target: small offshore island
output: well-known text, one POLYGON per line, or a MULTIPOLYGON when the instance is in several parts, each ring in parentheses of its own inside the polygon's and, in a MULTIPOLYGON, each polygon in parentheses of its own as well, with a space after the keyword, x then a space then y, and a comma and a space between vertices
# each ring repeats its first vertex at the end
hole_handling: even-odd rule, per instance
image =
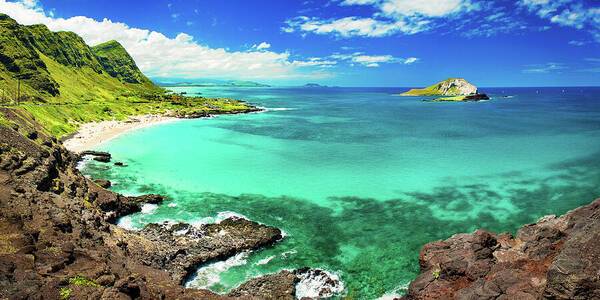
POLYGON ((487 100, 491 99, 486 94, 478 93, 477 87, 462 78, 450 78, 422 89, 412 89, 399 95, 402 96, 444 96, 430 100, 422 100, 425 101, 441 102, 443 101, 454 102, 487 100))

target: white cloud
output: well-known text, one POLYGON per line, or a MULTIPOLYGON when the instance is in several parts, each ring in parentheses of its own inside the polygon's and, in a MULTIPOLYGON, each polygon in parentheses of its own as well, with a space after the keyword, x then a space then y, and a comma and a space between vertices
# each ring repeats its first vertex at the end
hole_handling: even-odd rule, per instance
POLYGON ((332 34, 344 37, 360 36, 371 37, 379 37, 391 35, 400 32, 407 34, 413 34, 425 30, 428 21, 421 20, 409 23, 402 20, 392 21, 386 21, 370 18, 348 17, 339 19, 323 20, 316 18, 310 18, 305 16, 302 16, 286 21, 287 27, 281 28, 284 32, 289 33, 297 31, 306 32, 323 35, 326 34, 332 34))
POLYGON ((470 9, 472 4, 468 1, 462 0, 404 0, 387 0, 380 3, 380 8, 383 14, 393 16, 409 16, 420 15, 430 17, 440 17, 466 9, 470 9))
POLYGON ((457 16, 462 13, 479 9, 479 5, 472 4, 469 0, 352 0, 344 0, 339 4, 343 6, 362 5, 372 5, 377 12, 370 17, 351 16, 334 19, 323 19, 314 17, 300 16, 286 21, 287 26, 282 28, 285 33, 298 32, 305 32, 324 35, 329 34, 345 37, 361 36, 366 37, 382 37, 400 33, 405 34, 413 34, 431 29, 429 25, 437 18, 457 16))
POLYGON ((338 62, 334 60, 330 60, 314 57, 316 58, 311 58, 306 61, 293 61, 292 64, 298 66, 307 67, 305 66, 322 67, 331 67, 336 66, 338 62))
POLYGON ((410 57, 404 60, 404 64, 412 64, 418 61, 419 59, 415 57, 410 57))
POLYGON ((414 57, 410 57, 405 59, 401 58, 397 58, 391 55, 368 55, 361 52, 356 52, 351 54, 336 54, 329 56, 329 59, 337 60, 342 61, 347 61, 351 63, 351 65, 358 65, 368 67, 378 67, 382 64, 410 64, 414 63, 420 59, 414 57))
POLYGON ((252 46, 252 49, 261 50, 269 49, 271 46, 272 45, 266 42, 263 42, 257 45, 256 44, 252 46))
POLYGON ((72 31, 78 34, 90 45, 95 45, 113 39, 119 41, 127 50, 135 60, 142 71, 151 77, 207 78, 248 79, 260 79, 279 80, 322 78, 331 77, 331 74, 291 60, 291 54, 287 52, 280 53, 266 50, 266 43, 261 48, 254 51, 231 51, 221 48, 212 48, 194 41, 193 37, 184 33, 180 33, 174 38, 170 38, 159 32, 131 27, 124 23, 112 21, 106 18, 100 21, 82 16, 67 18, 54 18, 48 15, 35 1, 11 2, 0 0, 0 12, 7 14, 22 24, 28 25, 35 24, 44 24, 54 31, 72 31))
POLYGON ((577 46, 583 46, 589 43, 588 41, 574 40, 570 40, 568 44, 570 45, 577 46))
POLYGON ((560 63, 551 62, 544 64, 527 65, 528 68, 523 70, 522 72, 524 73, 541 74, 550 73, 555 71, 559 71, 567 68, 564 64, 560 63))
POLYGON ((341 2, 340 5, 344 6, 361 5, 370 5, 375 4, 380 1, 378 0, 345 0, 341 2))
POLYGON ((600 42, 600 8, 592 6, 590 7, 586 1, 578 0, 521 0, 518 4, 543 19, 549 20, 550 22, 561 26, 587 30, 594 38, 598 42, 600 42))
POLYGON ((356 63, 361 64, 367 67, 379 67, 380 63, 388 63, 394 60, 394 57, 390 55, 368 56, 370 55, 357 55, 353 57, 352 56, 352 61, 356 63))

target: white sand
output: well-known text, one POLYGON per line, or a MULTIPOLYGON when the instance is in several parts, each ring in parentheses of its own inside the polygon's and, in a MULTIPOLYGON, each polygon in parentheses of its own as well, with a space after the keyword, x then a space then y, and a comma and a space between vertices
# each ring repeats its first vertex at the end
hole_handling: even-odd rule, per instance
POLYGON ((77 153, 87 150, 91 150, 103 143, 130 131, 155 125, 174 121, 179 119, 172 117, 168 117, 157 115, 143 115, 141 116, 131 117, 126 121, 107 121, 88 123, 82 125, 77 133, 72 137, 63 142, 64 146, 69 150, 77 153))

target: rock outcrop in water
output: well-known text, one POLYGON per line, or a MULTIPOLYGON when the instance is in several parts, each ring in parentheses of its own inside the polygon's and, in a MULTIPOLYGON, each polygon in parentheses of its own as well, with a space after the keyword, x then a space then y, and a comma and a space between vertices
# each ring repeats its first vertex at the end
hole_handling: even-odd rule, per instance
POLYGON ((401 96, 444 96, 431 101, 474 101, 487 100, 490 98, 485 94, 478 93, 478 88, 464 79, 462 78, 450 78, 422 89, 412 89, 401 94, 401 96))
POLYGON ((424 246, 420 254, 421 275, 411 283, 407 294, 403 299, 600 299, 600 198, 589 205, 575 209, 561 217, 549 216, 542 218, 537 223, 523 226, 514 237, 509 234, 498 235, 479 230, 472 234, 458 234, 444 241, 433 242, 424 246))
MULTIPOLYGON (((160 203, 164 198, 158 195, 126 197, 104 189, 79 173, 75 167, 78 157, 64 149, 58 141, 43 134, 29 135, 39 129, 31 116, 19 115, 8 109, 0 109, 1 120, 12 120, 11 126, 0 124, 0 299, 223 299, 228 297, 205 290, 184 288, 181 283, 197 266, 210 261, 228 258, 238 253, 269 245, 282 238, 279 229, 242 219, 227 219, 217 224, 210 224, 197 228, 186 224, 164 225, 150 225, 139 232, 129 231, 112 224, 120 216, 139 211, 145 203, 160 203)), ((278 274, 257 278, 232 295, 258 299, 293 299, 296 294, 296 282, 301 280, 300 275, 284 271, 278 274), (282 278, 290 278, 286 281, 277 281, 282 278)))

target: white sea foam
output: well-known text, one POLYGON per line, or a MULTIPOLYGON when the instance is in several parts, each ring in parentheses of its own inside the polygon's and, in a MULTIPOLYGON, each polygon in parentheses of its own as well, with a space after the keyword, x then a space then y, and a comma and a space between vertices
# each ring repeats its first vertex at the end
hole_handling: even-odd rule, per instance
POLYGON ((158 207, 158 205, 154 204, 149 204, 147 203, 142 206, 141 211, 144 214, 150 214, 154 213, 154 212, 158 207))
POLYGON ((133 224, 132 218, 129 216, 125 216, 118 219, 117 223, 117 227, 118 226, 125 229, 134 231, 137 230, 138 230, 133 224))
POLYGON ((283 239, 289 235, 287 232, 281 229, 280 230, 282 239, 283 239))
POLYGON ((194 227, 199 228, 203 225, 215 223, 215 218, 211 217, 206 217, 198 219, 191 221, 187 222, 194 227))
POLYGON ((284 111, 295 110, 294 108, 266 108, 267 111, 284 111))
POLYGON ((232 217, 237 218, 239 218, 249 220, 247 217, 241 214, 235 212, 229 211, 222 211, 224 212, 219 212, 216 217, 215 220, 216 223, 219 223, 224 220, 232 217))
POLYGON ((301 279, 296 285, 296 299, 308 298, 312 299, 319 298, 329 298, 341 294, 344 290, 344 285, 337 274, 331 272, 320 270, 313 270, 297 275, 301 279))
POLYGON ((297 250, 293 249, 291 250, 289 250, 284 252, 280 254, 281 257, 285 259, 286 258, 297 253, 297 250))
POLYGON ((197 228, 202 227, 202 225, 218 223, 222 222, 222 221, 232 217, 245 219, 248 220, 248 218, 243 215, 230 211, 225 211, 221 212, 219 212, 216 216, 212 217, 204 217, 190 221, 188 223, 193 226, 197 228))
POLYGON ((409 283, 405 283, 398 286, 392 290, 386 293, 377 299, 378 300, 390 300, 397 299, 401 297, 407 292, 409 285, 409 283))
POLYGON ((172 208, 173 207, 177 207, 177 203, 172 202, 167 205, 167 206, 172 208))
POLYGON ((247 263, 248 252, 242 252, 238 254, 223 261, 214 262, 200 268, 196 272, 196 273, 192 279, 186 283, 185 287, 192 288, 207 289, 215 284, 219 283, 221 279, 220 274, 235 266, 239 266, 243 265, 247 263))
POLYGON ((276 257, 275 255, 271 256, 270 256, 266 258, 262 259, 257 262, 256 261, 256 265, 264 265, 268 263, 276 257))

